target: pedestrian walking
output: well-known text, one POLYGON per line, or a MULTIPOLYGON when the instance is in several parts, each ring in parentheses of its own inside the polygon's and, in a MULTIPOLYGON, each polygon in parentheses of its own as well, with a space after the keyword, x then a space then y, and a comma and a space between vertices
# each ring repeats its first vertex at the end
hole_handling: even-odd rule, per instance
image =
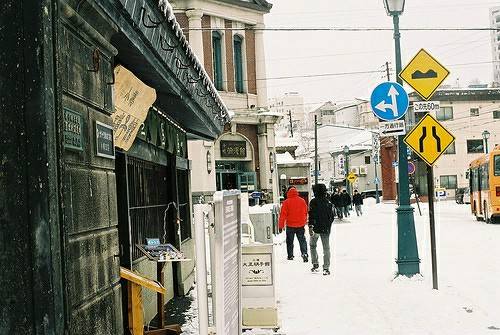
POLYGON ((286 227, 286 240, 288 260, 293 260, 294 238, 296 234, 298 240, 302 257, 304 262, 308 262, 307 243, 305 237, 305 226, 307 222, 307 204, 305 200, 300 197, 296 188, 292 187, 288 190, 286 199, 282 204, 279 220, 279 227, 280 231, 286 227))
POLYGON ((331 199, 331 203, 332 203, 335 209, 335 212, 339 219, 342 220, 343 216, 342 211, 343 213, 341 202, 340 194, 338 189, 335 189, 330 199, 331 199))
POLYGON ((323 275, 330 275, 330 246, 329 241, 332 224, 334 220, 334 208, 332 204, 328 199, 326 195, 326 186, 323 184, 317 184, 313 186, 314 198, 310 201, 309 208, 309 226, 310 240, 311 258, 313 266, 311 270, 313 272, 319 272, 319 262, 317 250, 317 242, 320 237, 321 239, 323 250, 323 275))
POLYGON ((350 214, 349 210, 352 202, 351 197, 344 188, 340 196, 340 201, 342 208, 344 216, 346 217, 350 216, 350 214))
POLYGON ((353 203, 355 207, 355 209, 357 216, 359 216, 363 214, 362 212, 363 198, 361 194, 357 192, 359 191, 358 190, 354 190, 354 194, 352 200, 353 203))

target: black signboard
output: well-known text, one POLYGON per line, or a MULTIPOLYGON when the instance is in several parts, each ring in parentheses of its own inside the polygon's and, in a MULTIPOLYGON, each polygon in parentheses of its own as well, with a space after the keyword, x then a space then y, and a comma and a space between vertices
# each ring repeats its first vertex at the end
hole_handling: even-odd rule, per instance
POLYGON ((72 150, 83 151, 83 119, 80 113, 66 108, 64 108, 64 121, 63 128, 64 148, 72 150))
POLYGON ((114 145, 113 136, 113 130, 112 126, 96 121, 95 129, 96 133, 95 132, 96 138, 96 155, 102 157, 114 159, 115 157, 114 145))
POLYGON ((229 157, 244 158, 247 156, 246 149, 246 142, 244 141, 221 141, 220 143, 221 157, 229 157))

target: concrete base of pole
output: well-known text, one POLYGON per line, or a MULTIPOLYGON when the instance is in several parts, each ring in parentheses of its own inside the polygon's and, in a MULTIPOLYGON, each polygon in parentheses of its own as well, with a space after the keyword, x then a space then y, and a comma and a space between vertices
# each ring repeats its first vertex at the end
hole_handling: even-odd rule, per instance
POLYGON ((396 208, 397 216, 398 240, 398 257, 396 260, 398 267, 398 275, 403 275, 409 277, 420 273, 419 265, 420 261, 417 248, 415 226, 414 222, 413 207, 407 205, 403 205, 396 208))

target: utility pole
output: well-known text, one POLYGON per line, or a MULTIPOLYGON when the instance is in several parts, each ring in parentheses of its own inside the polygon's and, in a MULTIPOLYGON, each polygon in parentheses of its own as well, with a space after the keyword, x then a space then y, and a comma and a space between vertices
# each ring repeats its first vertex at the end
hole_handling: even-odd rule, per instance
POLYGON ((317 119, 317 115, 314 115, 314 136, 315 146, 314 167, 314 171, 315 185, 319 184, 318 183, 318 172, 319 174, 318 167, 318 145, 317 136, 318 138, 317 131, 317 125, 318 127, 317 119))
POLYGON ((288 111, 289 121, 290 132, 292 139, 293 137, 293 128, 292 115, 291 110, 288 111))
POLYGON ((389 66, 389 62, 386 61, 385 65, 386 67, 386 71, 387 81, 390 81, 390 73, 389 66))

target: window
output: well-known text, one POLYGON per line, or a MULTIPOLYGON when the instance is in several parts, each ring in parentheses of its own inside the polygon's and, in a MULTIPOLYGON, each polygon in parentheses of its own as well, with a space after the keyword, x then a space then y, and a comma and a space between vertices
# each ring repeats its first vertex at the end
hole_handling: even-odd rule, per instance
POLYGON ((496 176, 500 176, 500 155, 495 155, 494 158, 494 175, 496 176))
POLYGON ((481 139, 469 139, 471 140, 467 140, 467 153, 483 153, 484 151, 484 147, 483 140, 481 139))
POLYGON ((452 120, 453 118, 453 107, 449 106, 450 107, 441 107, 439 111, 436 112, 436 116, 437 120, 441 121, 452 120))
POLYGON ((470 108, 470 116, 477 117, 475 116, 479 116, 479 108, 470 108))
POLYGON ((222 55, 222 35, 218 32, 214 31, 212 34, 212 38, 213 60, 214 80, 214 84, 217 90, 223 90, 223 78, 222 55))
POLYGON ((479 172, 478 168, 473 168, 475 169, 471 169, 470 176, 470 180, 471 190, 474 191, 478 191, 479 187, 479 182, 478 184, 479 178, 479 172))
POLYGON ((493 119, 500 119, 500 110, 495 110, 497 111, 493 111, 493 119))
POLYGON ((243 62, 242 45, 243 39, 239 35, 235 35, 233 40, 234 54, 234 62, 235 80, 236 92, 241 93, 245 92, 244 91, 243 68, 243 62))
POLYGON ((364 157, 365 163, 366 164, 370 164, 371 158, 370 156, 366 156, 364 157))
POLYGON ((489 172, 488 174, 489 168, 489 164, 487 163, 483 165, 482 165, 479 170, 480 172, 480 184, 481 190, 488 190, 489 188, 489 172))
POLYGON ((444 152, 444 154, 456 154, 456 150, 455 143, 454 141, 444 152))
POLYGON ((444 176, 440 176, 440 186, 445 188, 448 189, 456 189, 457 187, 457 176, 455 175, 442 175, 444 176))

